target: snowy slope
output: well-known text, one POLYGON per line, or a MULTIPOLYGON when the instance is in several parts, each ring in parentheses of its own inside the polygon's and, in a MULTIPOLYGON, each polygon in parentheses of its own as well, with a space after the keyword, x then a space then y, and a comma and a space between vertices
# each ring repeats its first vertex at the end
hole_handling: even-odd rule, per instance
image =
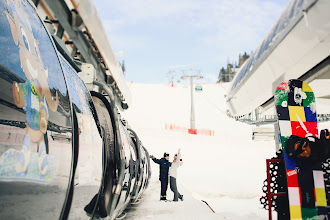
MULTIPOLYGON (((171 123, 185 127, 189 127, 190 115, 190 90, 188 86, 180 85, 173 88, 167 85, 159 85, 137 84, 133 83, 130 88, 133 98, 133 105, 123 116, 127 119, 131 127, 136 131, 143 143, 151 154, 160 159, 165 151, 169 152, 171 161, 177 149, 181 148, 184 165, 178 169, 178 187, 187 198, 183 203, 159 203, 160 184, 158 180, 159 169, 156 164, 152 163, 152 179, 151 184, 147 190, 141 203, 135 208, 135 212, 129 212, 130 219, 144 219, 147 215, 159 219, 182 219, 182 215, 196 219, 211 219, 213 215, 217 219, 265 219, 268 211, 260 209, 259 198, 262 194, 261 188, 266 175, 265 159, 275 155, 274 141, 263 141, 255 142, 251 140, 252 127, 229 118, 224 114, 226 107, 224 98, 225 90, 224 85, 212 84, 203 85, 203 92, 195 92, 195 105, 196 125, 197 129, 210 129, 215 131, 215 136, 207 136, 191 135, 180 132, 169 131, 164 129, 166 123, 171 123), (217 213, 213 214, 204 203, 199 201, 205 199, 217 213), (198 213, 205 212, 212 214, 206 218, 202 218, 198 213), (190 208, 188 204, 195 204, 197 208, 190 208)), ((172 199, 173 194, 168 189, 168 199, 172 199)))

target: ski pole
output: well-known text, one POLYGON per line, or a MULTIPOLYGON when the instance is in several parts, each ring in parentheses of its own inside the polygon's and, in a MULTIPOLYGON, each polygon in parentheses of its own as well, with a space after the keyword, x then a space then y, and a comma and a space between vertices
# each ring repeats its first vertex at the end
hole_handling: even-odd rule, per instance
POLYGON ((201 201, 203 202, 211 209, 214 214, 215 212, 206 201, 202 200, 201 201))

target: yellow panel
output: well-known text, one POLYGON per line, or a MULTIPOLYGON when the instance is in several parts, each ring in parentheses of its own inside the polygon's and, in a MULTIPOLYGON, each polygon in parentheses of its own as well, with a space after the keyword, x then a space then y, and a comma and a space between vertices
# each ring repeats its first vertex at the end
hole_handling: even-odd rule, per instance
POLYGON ((290 219, 293 220, 300 220, 302 219, 301 206, 294 206, 290 205, 290 219))
POLYGON ((313 92, 313 91, 309 85, 307 83, 303 82, 302 89, 303 92, 313 92))
POLYGON ((289 109, 290 121, 299 121, 298 118, 299 117, 302 122, 306 122, 304 107, 300 106, 289 106, 289 109))
POLYGON ((321 207, 325 207, 327 206, 327 202, 326 198, 325 189, 323 188, 315 188, 316 204, 316 206, 321 207))

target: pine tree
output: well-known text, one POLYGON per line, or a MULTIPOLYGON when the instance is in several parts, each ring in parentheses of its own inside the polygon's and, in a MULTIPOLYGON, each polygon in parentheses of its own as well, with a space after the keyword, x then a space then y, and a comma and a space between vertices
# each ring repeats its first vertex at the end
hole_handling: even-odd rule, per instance
POLYGON ((225 81, 225 77, 226 71, 223 66, 220 70, 218 78, 218 82, 223 81, 224 82, 225 81))
POLYGON ((238 67, 241 67, 244 63, 250 56, 249 56, 245 51, 243 55, 239 54, 239 62, 238 67))
POLYGON ((234 62, 234 64, 230 63, 229 58, 227 58, 227 66, 226 68, 222 67, 219 72, 218 78, 218 82, 230 82, 234 77, 236 73, 236 70, 232 67, 239 68, 244 64, 244 62, 250 57, 245 51, 243 55, 240 52, 239 57, 238 65, 237 62, 234 62))
POLYGON ((119 63, 121 66, 123 74, 125 75, 125 73, 126 69, 124 60, 123 59, 122 63, 119 63))

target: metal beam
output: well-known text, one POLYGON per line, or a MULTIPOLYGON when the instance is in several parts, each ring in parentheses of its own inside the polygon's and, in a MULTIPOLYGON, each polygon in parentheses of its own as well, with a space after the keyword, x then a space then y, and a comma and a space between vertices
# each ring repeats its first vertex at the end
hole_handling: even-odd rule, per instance
POLYGON ((61 26, 67 33, 70 39, 73 43, 85 61, 93 65, 97 71, 98 78, 102 79, 102 80, 106 81, 105 70, 101 67, 98 59, 91 46, 82 32, 74 30, 71 24, 72 17, 71 14, 72 13, 63 0, 56 1, 52 0, 44 0, 56 16, 61 26))

